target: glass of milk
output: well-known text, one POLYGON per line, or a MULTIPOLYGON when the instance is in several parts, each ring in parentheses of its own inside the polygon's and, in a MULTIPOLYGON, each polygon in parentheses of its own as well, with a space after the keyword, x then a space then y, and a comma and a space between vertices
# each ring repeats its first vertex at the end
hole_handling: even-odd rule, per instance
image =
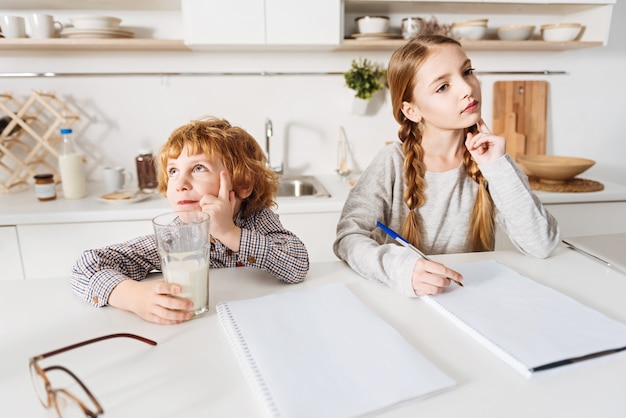
POLYGON ((182 292, 177 297, 193 300, 193 307, 189 310, 194 313, 194 318, 209 311, 209 275, 210 253, 210 219, 209 215, 200 211, 178 211, 157 216, 152 221, 155 233, 157 246, 161 261, 161 267, 165 282, 181 284, 182 292))

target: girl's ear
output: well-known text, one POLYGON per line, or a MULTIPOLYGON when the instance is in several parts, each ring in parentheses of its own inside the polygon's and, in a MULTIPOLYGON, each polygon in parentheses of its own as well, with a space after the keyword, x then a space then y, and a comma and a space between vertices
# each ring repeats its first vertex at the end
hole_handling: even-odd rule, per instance
POLYGON ((401 110, 405 117, 409 120, 416 123, 418 123, 422 120, 421 114, 414 104, 404 101, 403 100, 401 110))

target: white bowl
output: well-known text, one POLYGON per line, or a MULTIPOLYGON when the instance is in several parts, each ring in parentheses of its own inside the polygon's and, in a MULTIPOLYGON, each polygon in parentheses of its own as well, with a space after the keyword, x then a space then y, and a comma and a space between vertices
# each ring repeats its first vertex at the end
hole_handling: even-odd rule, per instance
POLYGON ((389 27, 389 18, 385 16, 363 16, 355 19, 357 27, 358 32, 363 34, 374 33, 384 33, 388 31, 389 27))
POLYGON ((69 18, 75 29, 118 29, 121 22, 120 18, 108 16, 90 15, 82 15, 78 16, 73 16, 69 18))
POLYGON ((542 37, 544 41, 548 41, 567 42, 575 40, 581 32, 582 25, 577 23, 562 23, 558 24, 554 24, 544 25, 541 28, 542 37))
POLYGON ((499 39, 512 41, 519 40, 526 40, 530 39, 536 26, 532 25, 515 25, 513 26, 506 26, 497 28, 497 35, 499 39))
POLYGON ((454 38, 461 40, 478 40, 482 39, 485 35, 487 31, 487 25, 458 25, 454 24, 451 29, 451 33, 454 38))
POLYGON ((473 19, 454 23, 453 26, 467 26, 465 25, 474 26, 487 26, 488 22, 488 18, 483 18, 479 19, 473 19))

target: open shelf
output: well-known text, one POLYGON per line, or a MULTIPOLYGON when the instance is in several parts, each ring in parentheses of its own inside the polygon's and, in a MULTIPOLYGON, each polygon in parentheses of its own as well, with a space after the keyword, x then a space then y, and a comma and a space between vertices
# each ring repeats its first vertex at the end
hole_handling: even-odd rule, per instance
MULTIPOLYGON (((553 51, 586 48, 602 46, 602 42, 586 42, 582 41, 564 42, 550 42, 539 40, 515 41, 489 40, 483 40, 479 41, 461 41, 464 49, 469 50, 500 51, 553 51)), ((368 40, 345 39, 342 45, 335 49, 337 51, 369 51, 394 50, 401 46, 407 41, 403 39, 385 40, 368 40)))
POLYGON ((0 50, 26 51, 61 50, 74 51, 84 50, 145 51, 191 51, 184 43, 183 40, 155 39, 139 38, 106 38, 102 39, 84 38, 63 38, 37 39, 21 38, 19 39, 0 39, 0 50))

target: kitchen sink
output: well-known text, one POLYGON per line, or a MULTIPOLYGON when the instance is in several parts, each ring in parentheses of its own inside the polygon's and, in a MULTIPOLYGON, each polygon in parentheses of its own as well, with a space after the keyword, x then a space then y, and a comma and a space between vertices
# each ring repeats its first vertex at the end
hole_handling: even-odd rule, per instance
POLYGON ((279 182, 278 197, 285 198, 305 198, 330 197, 330 194, 322 184, 315 176, 303 175, 301 176, 289 176, 281 177, 279 182))

